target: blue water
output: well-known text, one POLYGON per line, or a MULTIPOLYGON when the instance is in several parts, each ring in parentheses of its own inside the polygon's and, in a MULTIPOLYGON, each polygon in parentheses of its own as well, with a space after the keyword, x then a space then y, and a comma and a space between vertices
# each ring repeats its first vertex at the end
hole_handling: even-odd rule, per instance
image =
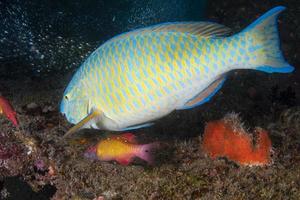
POLYGON ((38 75, 43 75, 53 72, 62 72, 66 70, 74 69, 78 67, 80 63, 84 61, 85 57, 103 42, 117 34, 140 27, 167 21, 197 21, 203 19, 205 12, 205 0, 172 0, 174 1, 146 0, 91 0, 85 1, 67 0, 63 1, 55 0, 51 1, 29 0, 0 1, 1 10, 0 15, 0 64, 2 68, 9 69, 9 74, 14 75, 14 73, 27 73, 38 75))

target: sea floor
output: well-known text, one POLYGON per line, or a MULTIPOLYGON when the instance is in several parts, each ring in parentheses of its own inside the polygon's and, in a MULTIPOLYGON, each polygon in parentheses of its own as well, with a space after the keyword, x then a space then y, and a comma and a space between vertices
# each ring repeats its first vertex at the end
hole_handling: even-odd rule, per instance
MULTIPOLYGON (((287 1, 288 9, 280 20, 280 27, 283 51, 288 61, 297 68, 293 74, 273 74, 244 70, 231 73, 223 88, 207 103, 195 109, 175 112, 159 120, 153 127, 132 131, 141 143, 159 141, 163 144, 161 149, 155 153, 156 161, 155 166, 150 166, 138 159, 128 166, 122 166, 114 162, 104 162, 88 160, 82 156, 85 149, 108 135, 116 133, 93 130, 84 130, 68 140, 61 138, 71 125, 59 114, 58 107, 63 91, 72 74, 57 74, 42 78, 32 77, 3 77, 0 81, 0 88, 2 95, 9 99, 17 111, 21 127, 15 128, 5 117, 0 117, 0 152, 10 152, 10 156, 0 160, 0 199, 96 199, 183 199, 300 199, 300 91, 299 54, 297 47, 300 40, 299 32, 299 13, 295 12, 298 5, 297 1, 287 1), (206 156, 200 148, 205 125, 209 121, 221 119, 230 112, 238 113, 250 132, 258 126, 267 130, 272 141, 273 151, 272 156, 273 164, 262 167, 244 167, 224 158, 213 160, 206 156)), ((251 2, 239 1, 229 5, 219 0, 210 5, 208 17, 239 30, 276 4, 265 1, 255 1, 251 2)))

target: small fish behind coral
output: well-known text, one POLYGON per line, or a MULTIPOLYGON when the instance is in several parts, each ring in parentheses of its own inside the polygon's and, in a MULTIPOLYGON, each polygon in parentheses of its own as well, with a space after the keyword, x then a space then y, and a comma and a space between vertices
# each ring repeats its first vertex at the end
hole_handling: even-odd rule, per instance
POLYGON ((0 96, 0 114, 2 114, 6 116, 15 126, 18 126, 18 122, 17 120, 16 113, 11 105, 7 99, 2 96, 0 96))
POLYGON ((134 135, 130 133, 124 133, 124 134, 112 136, 98 142, 99 143, 87 149, 84 155, 87 158, 95 160, 108 161, 116 160, 119 163, 123 165, 127 165, 131 163, 134 157, 138 157, 150 164, 151 166, 154 162, 151 154, 153 150, 157 149, 159 146, 158 142, 147 144, 138 144, 134 135))
POLYGON ((207 154, 212 158, 225 157, 241 165, 252 166, 261 166, 266 165, 271 163, 271 141, 266 131, 260 128, 258 128, 255 130, 257 137, 256 145, 253 145, 251 136, 246 131, 242 126, 239 117, 235 114, 229 114, 224 119, 216 121, 209 122, 205 128, 205 131, 203 137, 202 147, 203 151, 207 154))

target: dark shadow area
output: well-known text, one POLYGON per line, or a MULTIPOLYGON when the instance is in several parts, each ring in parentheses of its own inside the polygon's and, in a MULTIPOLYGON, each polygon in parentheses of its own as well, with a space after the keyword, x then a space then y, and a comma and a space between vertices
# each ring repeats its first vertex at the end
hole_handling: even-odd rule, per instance
POLYGON ((3 180, 1 188, 1 199, 10 200, 22 200, 20 199, 27 200, 37 199, 42 200, 47 200, 51 198, 55 193, 57 189, 53 186, 49 185, 45 185, 40 191, 36 192, 33 191, 31 187, 27 183, 23 181, 21 177, 8 177, 3 180))

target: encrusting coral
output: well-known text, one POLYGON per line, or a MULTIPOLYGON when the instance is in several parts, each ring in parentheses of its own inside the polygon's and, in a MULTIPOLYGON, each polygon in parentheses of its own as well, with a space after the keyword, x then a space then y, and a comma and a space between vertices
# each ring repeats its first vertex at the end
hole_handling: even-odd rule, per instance
POLYGON ((260 128, 256 128, 255 132, 257 139, 254 146, 252 137, 244 128, 237 114, 229 114, 220 120, 210 122, 206 125, 205 130, 203 137, 202 148, 205 153, 209 155, 212 159, 219 157, 225 157, 241 165, 252 166, 261 166, 266 165, 271 163, 271 141, 266 131, 260 128))

